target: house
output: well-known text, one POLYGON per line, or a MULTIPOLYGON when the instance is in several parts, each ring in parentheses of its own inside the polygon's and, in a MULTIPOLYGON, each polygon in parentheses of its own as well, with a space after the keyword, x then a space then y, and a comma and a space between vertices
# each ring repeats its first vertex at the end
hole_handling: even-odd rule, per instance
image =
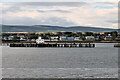
POLYGON ((74 37, 67 37, 68 42, 69 41, 73 41, 74 39, 74 37))
POLYGON ((20 37, 21 42, 23 40, 27 40, 22 37, 20 37))
POLYGON ((89 40, 92 41, 90 40, 95 40, 95 37, 93 36, 86 36, 85 39, 89 41, 89 40))
POLYGON ((44 39, 36 39, 36 43, 40 44, 38 43, 44 43, 44 39))
POLYGON ((107 34, 109 35, 105 36, 104 40, 110 41, 113 40, 113 36, 112 38, 111 34, 107 34))
POLYGON ((52 39, 49 41, 58 41, 58 39, 52 39))
POLYGON ((57 39, 57 41, 59 37, 57 36, 50 36, 51 41, 52 40, 57 39))
POLYGON ((96 35, 95 40, 99 40, 100 38, 101 37, 97 36, 96 35))
POLYGON ((9 35, 8 40, 12 40, 14 37, 15 36, 10 36, 9 35))
POLYGON ((44 41, 50 41, 50 39, 44 39, 44 41))
POLYGON ((57 36, 50 36, 50 41, 58 41, 59 37, 57 36))
POLYGON ((24 35, 17 35, 17 37, 24 38, 26 36, 24 35))
POLYGON ((80 39, 80 37, 75 37, 74 40, 79 41, 80 39))
POLYGON ((7 37, 3 37, 2 35, 2 40, 7 40, 7 37))
POLYGON ((40 43, 44 43, 44 39, 43 39, 40 37, 39 36, 37 40, 36 38, 36 43, 39 44, 40 43))
POLYGON ((104 35, 108 34, 108 32, 101 32, 100 35, 104 35))
POLYGON ((67 37, 63 36, 61 36, 60 39, 62 41, 66 41, 67 39, 67 37))
POLYGON ((56 32, 56 36, 57 35, 61 36, 62 34, 62 32, 56 32))
POLYGON ((81 37, 75 37, 74 40, 77 41, 83 41, 81 37))
POLYGON ((120 41, 120 36, 118 36, 114 39, 117 41, 120 41))
POLYGON ((113 40, 112 37, 108 37, 108 36, 104 38, 104 40, 109 41, 113 40))

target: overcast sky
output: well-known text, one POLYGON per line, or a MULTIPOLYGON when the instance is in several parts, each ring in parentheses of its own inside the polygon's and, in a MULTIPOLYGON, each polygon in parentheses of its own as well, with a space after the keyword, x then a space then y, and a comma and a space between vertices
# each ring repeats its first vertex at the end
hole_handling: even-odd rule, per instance
POLYGON ((2 0, 0 1, 7 2, 31 2, 29 1, 34 2, 46 2, 44 1, 51 2, 69 2, 69 1, 73 2, 77 1, 77 2, 81 1, 79 2, 84 1, 91 2, 95 1, 93 2, 118 2, 120 0, 2 0))
POLYGON ((72 26, 89 26, 107 28, 118 28, 118 0, 110 0, 107 2, 109 0, 85 0, 82 2, 83 0, 52 0, 48 2, 47 1, 49 0, 45 0, 43 1, 45 2, 41 2, 44 0, 35 0, 32 2, 33 0, 4 0, 2 4, 1 2, 3 11, 2 14, 2 18, 3 24, 20 25, 54 25, 67 27, 72 26), (31 2, 27 2, 30 1, 32 1, 31 2), (71 2, 66 2, 69 1, 71 2), (9 3, 12 2, 14 3, 9 3))

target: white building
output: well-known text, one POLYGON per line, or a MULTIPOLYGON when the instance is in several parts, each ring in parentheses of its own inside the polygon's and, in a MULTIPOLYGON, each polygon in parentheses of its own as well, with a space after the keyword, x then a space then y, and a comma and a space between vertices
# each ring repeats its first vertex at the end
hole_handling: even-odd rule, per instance
POLYGON ((37 44, 44 43, 44 39, 43 39, 40 37, 39 36, 37 40, 36 38, 36 42, 37 44))
POLYGON ((74 40, 77 41, 84 41, 79 37, 75 37, 74 40))
POLYGON ((96 38, 93 36, 86 36, 85 39, 88 40, 94 40, 96 38))
POLYGON ((21 37, 20 36, 20 40, 27 40, 25 39, 24 39, 21 37))

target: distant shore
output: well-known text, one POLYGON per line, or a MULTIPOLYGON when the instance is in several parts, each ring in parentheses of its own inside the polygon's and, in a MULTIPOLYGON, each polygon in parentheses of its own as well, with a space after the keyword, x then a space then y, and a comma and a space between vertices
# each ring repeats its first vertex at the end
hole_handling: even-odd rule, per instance
MULTIPOLYGON (((120 43, 120 41, 57 41, 59 43, 120 43)), ((56 41, 45 41, 49 43, 51 42, 52 44, 52 42, 55 43, 56 41)))
MULTIPOLYGON (((120 43, 120 41, 45 41, 45 43, 120 43)), ((3 45, 5 43, 36 43, 36 41, 2 41, 3 45)))

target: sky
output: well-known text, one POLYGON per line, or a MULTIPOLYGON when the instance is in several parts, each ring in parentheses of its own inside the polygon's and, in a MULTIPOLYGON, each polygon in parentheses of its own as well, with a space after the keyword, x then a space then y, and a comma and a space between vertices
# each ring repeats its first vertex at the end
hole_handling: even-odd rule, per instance
POLYGON ((0 0, 3 2, 46 2, 44 1, 49 2, 77 2, 75 1, 79 2, 83 1, 92 2, 118 2, 120 0, 0 0))
POLYGON ((66 27, 73 26, 89 26, 93 27, 110 28, 118 28, 118 0, 109 0, 109 2, 107 2, 108 0, 70 0, 43 0, 45 1, 41 0, 5 0, 0 3, 2 8, 2 13, 1 12, 0 14, 2 14, 1 18, 2 18, 2 24, 17 25, 53 25, 66 27))

